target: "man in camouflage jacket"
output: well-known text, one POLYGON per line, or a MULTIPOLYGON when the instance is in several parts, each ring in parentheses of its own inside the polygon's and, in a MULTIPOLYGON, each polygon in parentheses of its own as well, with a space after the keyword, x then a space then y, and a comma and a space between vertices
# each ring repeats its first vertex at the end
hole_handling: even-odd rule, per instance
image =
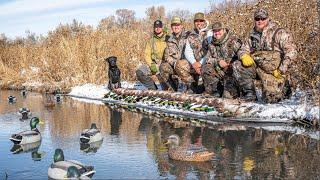
POLYGON ((269 19, 267 10, 259 9, 254 14, 255 26, 246 42, 242 46, 238 53, 241 61, 236 62, 234 68, 234 76, 243 91, 245 100, 255 100, 256 96, 255 92, 254 79, 260 79, 262 83, 262 96, 263 100, 270 103, 277 102, 283 98, 287 92, 284 92, 285 88, 285 84, 288 84, 288 70, 292 62, 296 59, 297 55, 296 47, 293 41, 292 35, 282 28, 280 28, 273 22, 269 19))
POLYGON ((213 36, 209 37, 203 42, 202 53, 205 54, 205 61, 202 67, 202 76, 205 88, 205 93, 219 98, 221 93, 218 88, 219 81, 223 86, 223 98, 232 98, 238 96, 238 92, 237 87, 233 78, 233 72, 232 67, 234 62, 239 60, 237 54, 241 46, 241 40, 236 36, 227 28, 220 22, 216 22, 212 24, 213 36))
POLYGON ((178 17, 173 17, 171 23, 171 27, 173 32, 167 42, 167 47, 165 51, 163 63, 160 66, 160 72, 163 78, 166 79, 169 84, 171 84, 172 88, 177 91, 178 90, 182 92, 186 92, 190 93, 192 92, 191 88, 191 84, 196 82, 198 77, 199 77, 201 65, 199 61, 201 60, 197 55, 199 54, 201 47, 201 40, 198 34, 192 34, 188 32, 183 31, 182 20, 178 17), (186 43, 189 43, 193 54, 196 60, 192 63, 187 60, 185 54, 186 43))

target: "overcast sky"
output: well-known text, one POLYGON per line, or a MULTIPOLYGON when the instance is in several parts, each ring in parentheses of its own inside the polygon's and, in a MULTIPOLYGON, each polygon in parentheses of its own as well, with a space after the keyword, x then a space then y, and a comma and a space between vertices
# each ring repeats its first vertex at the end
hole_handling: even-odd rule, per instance
POLYGON ((209 10, 210 2, 213 3, 220 0, 160 0, 162 1, 154 0, 143 0, 139 1, 133 0, 0 0, 0 33, 4 33, 8 38, 14 38, 17 36, 25 36, 26 29, 37 34, 37 35, 41 34, 46 35, 49 30, 53 30, 60 23, 64 24, 72 22, 73 18, 87 25, 92 25, 96 27, 100 20, 110 15, 115 14, 115 10, 124 8, 134 10, 136 13, 136 17, 141 18, 145 17, 145 9, 152 6, 158 6, 162 5, 166 7, 166 12, 176 9, 185 9, 194 12, 209 10))

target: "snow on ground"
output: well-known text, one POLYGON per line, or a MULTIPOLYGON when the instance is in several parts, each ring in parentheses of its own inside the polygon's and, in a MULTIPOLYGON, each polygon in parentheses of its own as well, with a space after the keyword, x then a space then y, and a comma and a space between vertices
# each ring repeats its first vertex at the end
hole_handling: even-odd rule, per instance
MULTIPOLYGON (((293 95, 290 99, 282 101, 281 103, 273 104, 265 104, 260 102, 250 103, 245 103, 241 104, 241 108, 245 109, 243 116, 248 117, 256 117, 266 119, 319 119, 320 115, 320 109, 319 105, 314 105, 309 102, 306 97, 306 93, 299 91, 293 95)), ((70 93, 70 95, 81 96, 92 98, 103 98, 104 94, 108 92, 107 86, 90 84, 85 84, 85 85, 74 87, 70 93)), ((142 90, 147 89, 139 83, 125 82, 121 82, 122 88, 133 88, 142 90)), ((93 103, 97 103, 100 101, 93 101, 93 103)))

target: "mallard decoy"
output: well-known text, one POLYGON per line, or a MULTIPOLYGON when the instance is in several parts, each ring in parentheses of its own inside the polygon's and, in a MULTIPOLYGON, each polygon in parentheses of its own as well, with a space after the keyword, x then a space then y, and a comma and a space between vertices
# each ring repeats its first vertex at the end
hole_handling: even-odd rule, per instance
POLYGON ((56 149, 55 152, 54 157, 54 161, 50 166, 48 170, 48 177, 51 179, 59 179, 72 178, 87 179, 92 178, 96 171, 94 171, 94 167, 92 166, 86 166, 81 163, 81 162, 74 160, 66 160, 64 159, 64 155, 62 149, 56 149), (76 177, 72 176, 70 175, 76 175, 76 177))
POLYGON ((34 143, 40 141, 41 141, 41 135, 38 129, 36 128, 37 124, 41 122, 39 118, 35 117, 33 117, 30 121, 30 126, 31 130, 23 131, 17 134, 13 134, 10 139, 14 144, 23 144, 34 143))
POLYGON ((100 131, 97 127, 95 123, 92 123, 90 129, 86 129, 81 133, 80 140, 81 143, 90 143, 100 141, 104 140, 103 139, 103 138, 100 131))
POLYGON ((20 120, 25 120, 29 119, 29 115, 30 117, 32 113, 31 114, 30 109, 23 107, 24 108, 20 108, 18 112, 21 116, 20 120))
POLYGON ((9 103, 13 103, 16 102, 17 98, 16 100, 16 97, 15 97, 11 95, 7 97, 9 103))
POLYGON ((197 145, 191 144, 187 146, 181 146, 180 143, 180 139, 178 135, 170 135, 166 144, 169 144, 169 156, 171 159, 183 161, 192 161, 199 162, 210 161, 212 158, 214 154, 213 152, 209 152, 206 148, 201 145, 197 145))

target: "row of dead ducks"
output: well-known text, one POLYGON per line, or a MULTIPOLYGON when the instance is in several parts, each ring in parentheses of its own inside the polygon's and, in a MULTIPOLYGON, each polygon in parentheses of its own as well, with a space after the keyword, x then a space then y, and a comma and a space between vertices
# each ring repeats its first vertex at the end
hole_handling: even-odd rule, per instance
POLYGON ((192 111, 197 111, 208 112, 217 111, 214 107, 206 105, 188 102, 189 101, 183 102, 181 102, 164 99, 158 97, 154 97, 146 96, 145 97, 141 96, 130 95, 126 96, 120 94, 120 95, 110 91, 110 92, 105 95, 104 97, 106 98, 110 98, 116 100, 121 100, 128 103, 134 103, 141 102, 149 105, 153 104, 161 106, 170 108, 174 108, 192 111))

